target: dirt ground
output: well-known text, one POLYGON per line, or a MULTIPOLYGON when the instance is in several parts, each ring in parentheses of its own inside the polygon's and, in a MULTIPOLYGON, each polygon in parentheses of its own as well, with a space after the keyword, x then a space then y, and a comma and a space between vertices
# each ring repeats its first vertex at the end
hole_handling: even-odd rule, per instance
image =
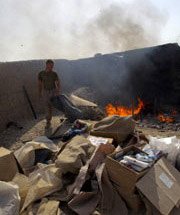
MULTIPOLYGON (((42 135, 50 136, 60 124, 60 119, 62 119, 62 115, 59 115, 55 114, 55 116, 53 116, 51 129, 46 130, 45 128, 46 122, 44 118, 44 116, 38 116, 40 117, 36 120, 31 119, 27 120, 19 121, 18 124, 24 128, 20 129, 14 126, 13 125, 6 129, 2 132, 0 134, 0 146, 3 146, 11 150, 15 150, 23 145, 24 143, 29 141, 39 136, 44 136, 42 135)), ((163 137, 173 136, 176 135, 179 139, 180 137, 180 131, 167 131, 158 129, 150 128, 141 128, 137 126, 136 129, 137 130, 142 132, 146 135, 158 136, 163 137)))
POLYGON ((180 139, 180 131, 171 131, 167 130, 169 131, 153 128, 142 128, 137 126, 136 129, 138 131, 139 131, 143 133, 147 136, 149 135, 159 137, 163 137, 178 136, 176 137, 180 139))
POLYGON ((6 129, 2 132, 0 134, 0 146, 3 146, 11 150, 15 150, 23 145, 24 143, 29 141, 39 136, 50 136, 60 124, 60 119, 62 118, 61 114, 60 116, 53 116, 52 120, 52 124, 50 129, 45 129, 46 121, 44 118, 43 114, 42 116, 39 116, 37 120, 31 119, 20 121, 17 123, 24 128, 20 129, 13 125, 6 129))

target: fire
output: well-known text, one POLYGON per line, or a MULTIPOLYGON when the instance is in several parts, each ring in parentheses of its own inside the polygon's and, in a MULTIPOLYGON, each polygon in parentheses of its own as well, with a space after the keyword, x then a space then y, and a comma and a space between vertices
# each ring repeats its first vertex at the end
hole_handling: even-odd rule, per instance
MULTIPOLYGON (((106 109, 108 116, 117 115, 121 116, 122 117, 126 116, 131 115, 133 114, 133 112, 132 108, 128 108, 123 106, 118 106, 116 107, 111 104, 108 104, 106 107, 106 109)), ((145 103, 138 97, 138 107, 134 108, 134 109, 134 115, 136 115, 145 107, 145 103)))
POLYGON ((174 119, 168 116, 166 118, 161 112, 158 116, 158 120, 162 122, 166 122, 173 123, 174 121, 174 119))
POLYGON ((176 110, 172 110, 171 113, 173 116, 177 116, 178 115, 178 111, 176 110))

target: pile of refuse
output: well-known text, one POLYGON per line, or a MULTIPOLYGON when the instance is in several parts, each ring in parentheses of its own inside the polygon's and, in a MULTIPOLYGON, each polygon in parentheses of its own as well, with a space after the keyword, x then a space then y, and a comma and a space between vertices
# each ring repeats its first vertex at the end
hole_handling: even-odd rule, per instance
POLYGON ((151 136, 147 137, 142 133, 135 131, 135 121, 130 117, 108 116, 99 121, 81 120, 77 120, 73 123, 69 124, 64 120, 54 134, 48 138, 43 136, 26 143, 16 151, 12 152, 0 146, 0 215, 6 215, 82 215, 134 215, 138 214, 145 215, 180 215, 180 141, 175 137, 159 138, 151 136), (52 141, 56 138, 56 143, 52 141))

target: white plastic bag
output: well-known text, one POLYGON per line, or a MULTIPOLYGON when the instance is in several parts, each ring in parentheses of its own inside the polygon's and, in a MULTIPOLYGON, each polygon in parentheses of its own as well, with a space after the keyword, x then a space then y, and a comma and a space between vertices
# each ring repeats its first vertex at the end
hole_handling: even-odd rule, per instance
POLYGON ((0 215, 19 215, 20 203, 19 189, 18 186, 12 183, 8 183, 6 182, 0 181, 0 215))
POLYGON ((171 164, 175 165, 178 153, 179 153, 180 149, 180 143, 176 136, 169 137, 165 138, 161 138, 153 137, 149 135, 148 137, 150 146, 151 146, 152 150, 154 150, 156 152, 160 150, 165 154, 167 154, 167 160, 172 163, 171 164))

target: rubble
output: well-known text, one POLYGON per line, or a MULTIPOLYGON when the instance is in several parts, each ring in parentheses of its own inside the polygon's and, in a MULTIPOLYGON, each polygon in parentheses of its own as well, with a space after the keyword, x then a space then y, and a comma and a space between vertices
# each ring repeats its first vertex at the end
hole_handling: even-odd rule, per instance
MULTIPOLYGON (((8 151, 4 148, 0 150, 4 152, 11 157, 16 169, 11 177, 6 178, 0 177, 0 194, 3 200, 0 204, 0 214, 5 215, 44 215, 49 214, 58 215, 65 214, 74 215, 72 214, 87 215, 95 214, 104 215, 139 215, 152 215, 156 214, 167 215, 175 215, 180 213, 180 176, 179 169, 180 141, 177 137, 159 138, 150 136, 146 137, 135 130, 136 124, 132 117, 108 116, 99 121, 83 120, 76 120, 73 124, 62 120, 59 126, 51 137, 51 140, 44 136, 38 137, 26 143, 20 148, 13 152, 8 151), (1 192, 5 187, 9 188, 5 192, 1 192), (53 137, 60 141, 53 142, 53 137), (5 212, 8 207, 9 213, 5 212)), ((1 175, 7 173, 6 168, 11 168, 11 164, 4 161, 1 155, 0 164, 1 175)))

